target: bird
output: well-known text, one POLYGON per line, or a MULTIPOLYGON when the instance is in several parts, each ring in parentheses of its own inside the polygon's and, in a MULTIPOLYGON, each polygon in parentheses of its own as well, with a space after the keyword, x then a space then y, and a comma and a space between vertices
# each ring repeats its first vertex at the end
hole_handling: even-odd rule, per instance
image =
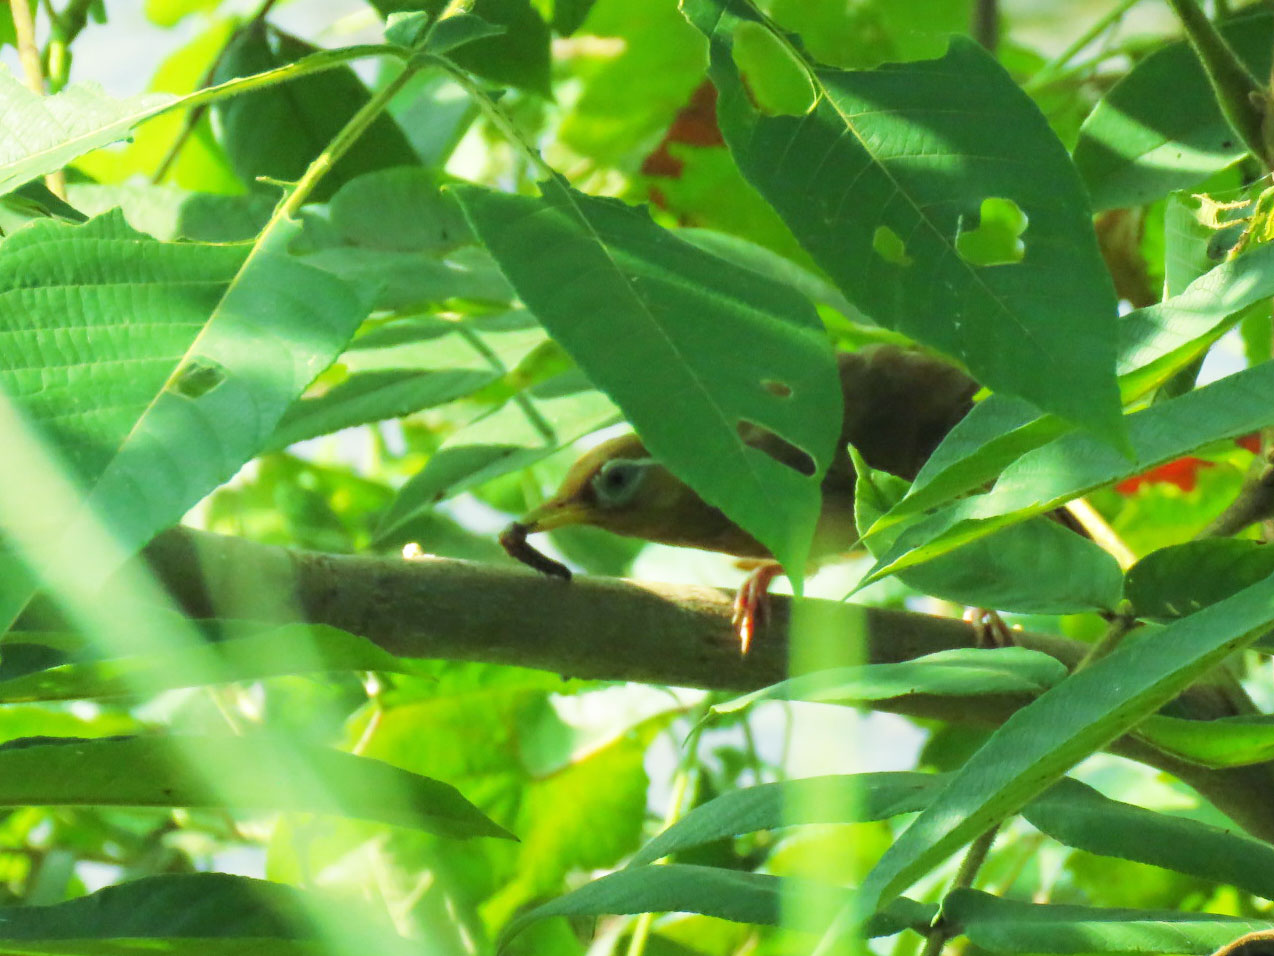
MULTIPOLYGON (((500 540, 510 554, 544 573, 569 579, 569 570, 527 545, 526 535, 571 525, 592 525, 617 534, 659 543, 726 553, 751 564, 754 569, 739 591, 734 608, 734 624, 745 654, 764 611, 769 584, 783 571, 767 548, 699 495, 650 454, 638 433, 627 433, 601 443, 577 459, 554 494, 504 530, 500 540)), ((855 469, 848 448, 852 445, 870 467, 912 480, 947 433, 970 411, 979 384, 954 365, 923 352, 893 344, 878 344, 836 354, 843 401, 843 415, 836 452, 821 484, 822 504, 810 557, 814 565, 852 550, 860 537, 854 522, 855 469)), ((809 469, 810 458, 772 432, 746 425, 740 432, 745 442, 794 467, 809 469)))

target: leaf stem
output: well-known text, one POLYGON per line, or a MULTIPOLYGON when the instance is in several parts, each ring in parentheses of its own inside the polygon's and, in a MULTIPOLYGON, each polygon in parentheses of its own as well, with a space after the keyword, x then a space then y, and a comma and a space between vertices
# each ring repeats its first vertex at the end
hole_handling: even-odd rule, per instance
POLYGON ((527 142, 499 106, 467 73, 445 58, 433 56, 428 60, 447 72, 466 92, 488 119, 504 136, 509 142, 523 154, 544 179, 558 179, 559 173, 545 161, 531 144, 527 142))
POLYGON ((1167 0, 1181 21, 1191 45, 1203 66, 1222 114, 1253 156, 1268 169, 1272 168, 1271 151, 1266 145, 1265 120, 1270 108, 1270 95, 1237 56, 1213 23, 1204 15, 1195 0, 1167 0))
MULTIPOLYGON (((989 829, 972 842, 953 880, 948 893, 958 889, 966 889, 972 887, 1000 828, 998 824, 989 829)), ((921 956, 939 956, 949 936, 948 928, 944 922, 941 908, 927 935, 921 956)))
POLYGON ((1121 0, 1111 10, 1095 21, 1055 58, 1047 63, 1036 72, 1024 86, 1027 92, 1033 92, 1053 81, 1070 61, 1108 29, 1122 18, 1139 0, 1121 0))

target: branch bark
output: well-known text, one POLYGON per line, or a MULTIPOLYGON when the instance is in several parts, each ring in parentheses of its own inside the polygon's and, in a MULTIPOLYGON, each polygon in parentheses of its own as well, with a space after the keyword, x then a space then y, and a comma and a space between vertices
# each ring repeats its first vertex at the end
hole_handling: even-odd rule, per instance
MULTIPOLYGON (((746 692, 811 668, 904 661, 941 650, 975 646, 974 628, 962 621, 826 601, 772 597, 771 612, 746 657, 740 655, 731 622, 732 594, 726 590, 585 577, 566 582, 523 571, 437 558, 409 562, 396 557, 324 554, 261 545, 241 539, 176 528, 158 537, 141 556, 177 603, 195 618, 225 617, 280 623, 303 621, 327 624, 356 633, 398 656, 490 662, 531 667, 582 678, 634 681, 746 692), (800 617, 796 661, 789 661, 789 637, 794 610, 800 617)), ((1186 763, 1132 738, 1122 738, 1108 749, 1179 777, 1255 836, 1274 842, 1274 762, 1221 771, 1186 763)), ((960 697, 913 694, 871 703, 876 710, 995 727, 1032 699, 1026 695, 960 697)), ((1230 685, 1205 681, 1193 685, 1171 705, 1175 716, 1212 720, 1236 713, 1230 685)), ((1048 653, 1073 668, 1089 645, 1050 635, 1014 632, 1018 645, 1048 653)))

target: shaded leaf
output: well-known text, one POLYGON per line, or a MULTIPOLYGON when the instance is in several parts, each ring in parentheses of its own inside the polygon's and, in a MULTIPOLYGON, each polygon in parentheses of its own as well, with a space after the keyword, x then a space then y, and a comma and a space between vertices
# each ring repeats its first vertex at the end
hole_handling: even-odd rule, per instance
POLYGON ((0 681, 0 699, 6 702, 132 696, 154 693, 161 690, 258 679, 283 675, 345 671, 375 671, 411 673, 413 668, 361 637, 324 625, 293 625, 265 633, 176 649, 169 653, 62 664, 0 681))
POLYGON ((405 484, 377 528, 376 540, 380 545, 410 534, 410 524, 428 512, 441 500, 505 474, 529 466, 576 439, 619 420, 618 409, 603 395, 591 387, 579 372, 561 374, 529 390, 484 417, 450 435, 421 471, 405 484))
POLYGON ((714 707, 714 713, 733 713, 761 700, 780 699, 841 703, 888 699, 916 694, 968 696, 1006 694, 1035 696, 1064 679, 1067 672, 1065 665, 1047 654, 1018 647, 1003 648, 961 648, 933 653, 908 661, 828 669, 786 680, 714 707))
MULTIPOLYGON (((1044 515, 1008 527, 928 563, 899 573, 899 580, 922 593, 973 606, 1028 613, 1072 613, 1091 610, 1113 610, 1120 600, 1124 578, 1118 562, 1096 543, 1044 515)), ((874 471, 854 452, 857 480, 855 486, 855 524, 868 529, 905 494, 909 483, 886 473, 874 471)), ((885 552, 893 542, 889 529, 865 539, 874 556, 885 552)))
POLYGON ((1258 630, 1274 618, 1274 581, 1265 581, 1150 635, 1131 635, 1111 653, 1078 671, 1011 716, 954 775, 950 783, 893 844, 863 884, 863 915, 889 900, 960 847, 1021 808, 1081 759, 1129 730, 1219 662, 1254 639, 1258 630))
POLYGON ((683 11, 710 41, 710 75, 719 92, 717 118, 741 172, 776 209, 807 251, 858 307, 878 321, 961 360, 988 388, 1020 397, 1088 428, 1122 448, 1124 440, 1114 373, 1115 296, 1094 236, 1082 183, 1044 117, 993 58, 971 41, 957 36, 942 59, 850 72, 806 64, 805 75, 813 85, 814 106, 800 115, 765 115, 753 102, 754 74, 743 83, 737 39, 770 27, 758 10, 737 0, 684 0, 683 11), (1029 221, 1021 262, 981 264, 965 246, 996 203, 1010 205, 1029 221))
MULTIPOLYGON (((1143 205, 1176 190, 1190 187, 1237 161, 1247 151, 1220 112, 1213 91, 1194 52, 1185 40, 1162 46, 1137 64, 1127 76, 1109 90, 1084 122, 1074 153, 1075 163, 1085 181, 1095 209, 1143 205)), ((1259 76, 1269 75, 1274 16, 1263 10, 1221 26, 1221 32, 1236 54, 1259 76)))
POLYGON ((1215 538, 1186 542, 1160 549, 1144 557, 1128 570, 1124 593, 1137 617, 1164 620, 1179 618, 1232 595, 1238 591, 1267 577, 1274 572, 1274 551, 1253 540, 1215 538))
POLYGON ((1154 953, 1209 954, 1247 932, 1274 928, 1274 922, 1223 915, 1162 910, 1139 910, 1062 905, 1041 905, 1009 900, 972 890, 956 890, 943 900, 943 914, 977 946, 996 952, 1067 953, 1154 953))
MULTIPOLYGON (((223 141, 236 173, 250 189, 259 189, 258 176, 286 182, 296 182, 352 116, 370 100, 370 95, 351 68, 342 66, 218 101, 215 107, 221 120, 223 141)), ((400 129, 388 115, 381 113, 321 179, 309 198, 318 203, 331 196, 343 183, 371 170, 416 163, 416 156, 400 129)), ((219 83, 294 63, 319 49, 301 40, 267 26, 265 19, 253 19, 235 36, 217 62, 215 81, 219 83)))
POLYGON ((0 804, 193 807, 312 812, 354 817, 455 837, 488 836, 515 839, 490 820, 450 785, 365 757, 261 735, 232 737, 176 735, 89 739, 37 738, 11 742, 0 749, 0 804))
MULTIPOLYGON (((808 880, 683 864, 629 868, 594 880, 566 895, 519 915, 503 931, 501 946, 533 922, 547 917, 662 912, 693 912, 746 923, 790 926, 815 932, 823 927, 819 921, 800 924, 801 915, 816 918, 853 898, 852 890, 808 880), (801 907, 782 908, 784 899, 800 899, 801 907)), ((935 907, 902 897, 865 927, 868 936, 890 935, 910 926, 925 924, 934 915, 935 907)))
POLYGON ((816 777, 758 785, 731 791, 695 808, 642 847, 629 863, 630 868, 651 863, 665 856, 720 839, 783 826, 823 823, 846 823, 872 821, 923 809, 944 782, 941 775, 904 772, 886 772, 816 777))
POLYGON ((555 180, 543 182, 538 200, 462 186, 455 191, 472 225, 529 308, 599 387, 617 402, 653 454, 711 503, 759 539, 798 579, 807 558, 820 506, 819 483, 831 460, 839 427, 841 396, 832 349, 810 304, 788 289, 691 246, 656 226, 645 213, 613 200, 586 196, 555 180), (738 430, 745 424, 762 426, 804 452, 814 462, 813 474, 803 474, 745 443, 738 430), (787 395, 773 394, 766 381, 787 385, 787 395))
POLYGON ((877 564, 866 581, 927 561, 1020 519, 1054 509, 1069 500, 1097 488, 1171 461, 1208 443, 1247 434, 1274 420, 1274 410, 1267 399, 1274 387, 1274 363, 1268 363, 1236 373, 1181 396, 1155 404, 1128 416, 1128 432, 1136 457, 1131 461, 1109 446, 1079 432, 1070 433, 1025 454, 1004 471, 992 491, 961 500, 907 528, 877 564))
MULTIPOLYGON (((1219 883, 1231 885, 1270 899, 1274 889, 1274 849, 1269 844, 1198 821, 1162 813, 1107 798, 1093 788, 1066 777, 1025 807, 1022 814, 1031 824, 1061 843, 1092 853, 1154 865, 1219 883)), ((1139 733, 1152 724, 1170 719, 1154 714, 1138 727, 1139 733)))

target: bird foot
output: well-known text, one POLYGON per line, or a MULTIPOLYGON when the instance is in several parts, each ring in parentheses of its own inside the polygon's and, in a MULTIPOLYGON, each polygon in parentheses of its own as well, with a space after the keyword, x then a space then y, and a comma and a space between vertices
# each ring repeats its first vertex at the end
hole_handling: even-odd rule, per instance
POLYGON ((968 608, 962 618, 973 626, 975 634, 975 646, 979 648, 1000 648, 1016 646, 1011 629, 995 610, 984 608, 968 608))
POLYGON ((769 600, 768 589, 774 578, 782 574, 782 567, 776 562, 767 562, 758 566, 745 580, 737 592, 733 606, 732 625, 740 641, 740 653, 744 655, 748 653, 757 629, 769 616, 769 600))

